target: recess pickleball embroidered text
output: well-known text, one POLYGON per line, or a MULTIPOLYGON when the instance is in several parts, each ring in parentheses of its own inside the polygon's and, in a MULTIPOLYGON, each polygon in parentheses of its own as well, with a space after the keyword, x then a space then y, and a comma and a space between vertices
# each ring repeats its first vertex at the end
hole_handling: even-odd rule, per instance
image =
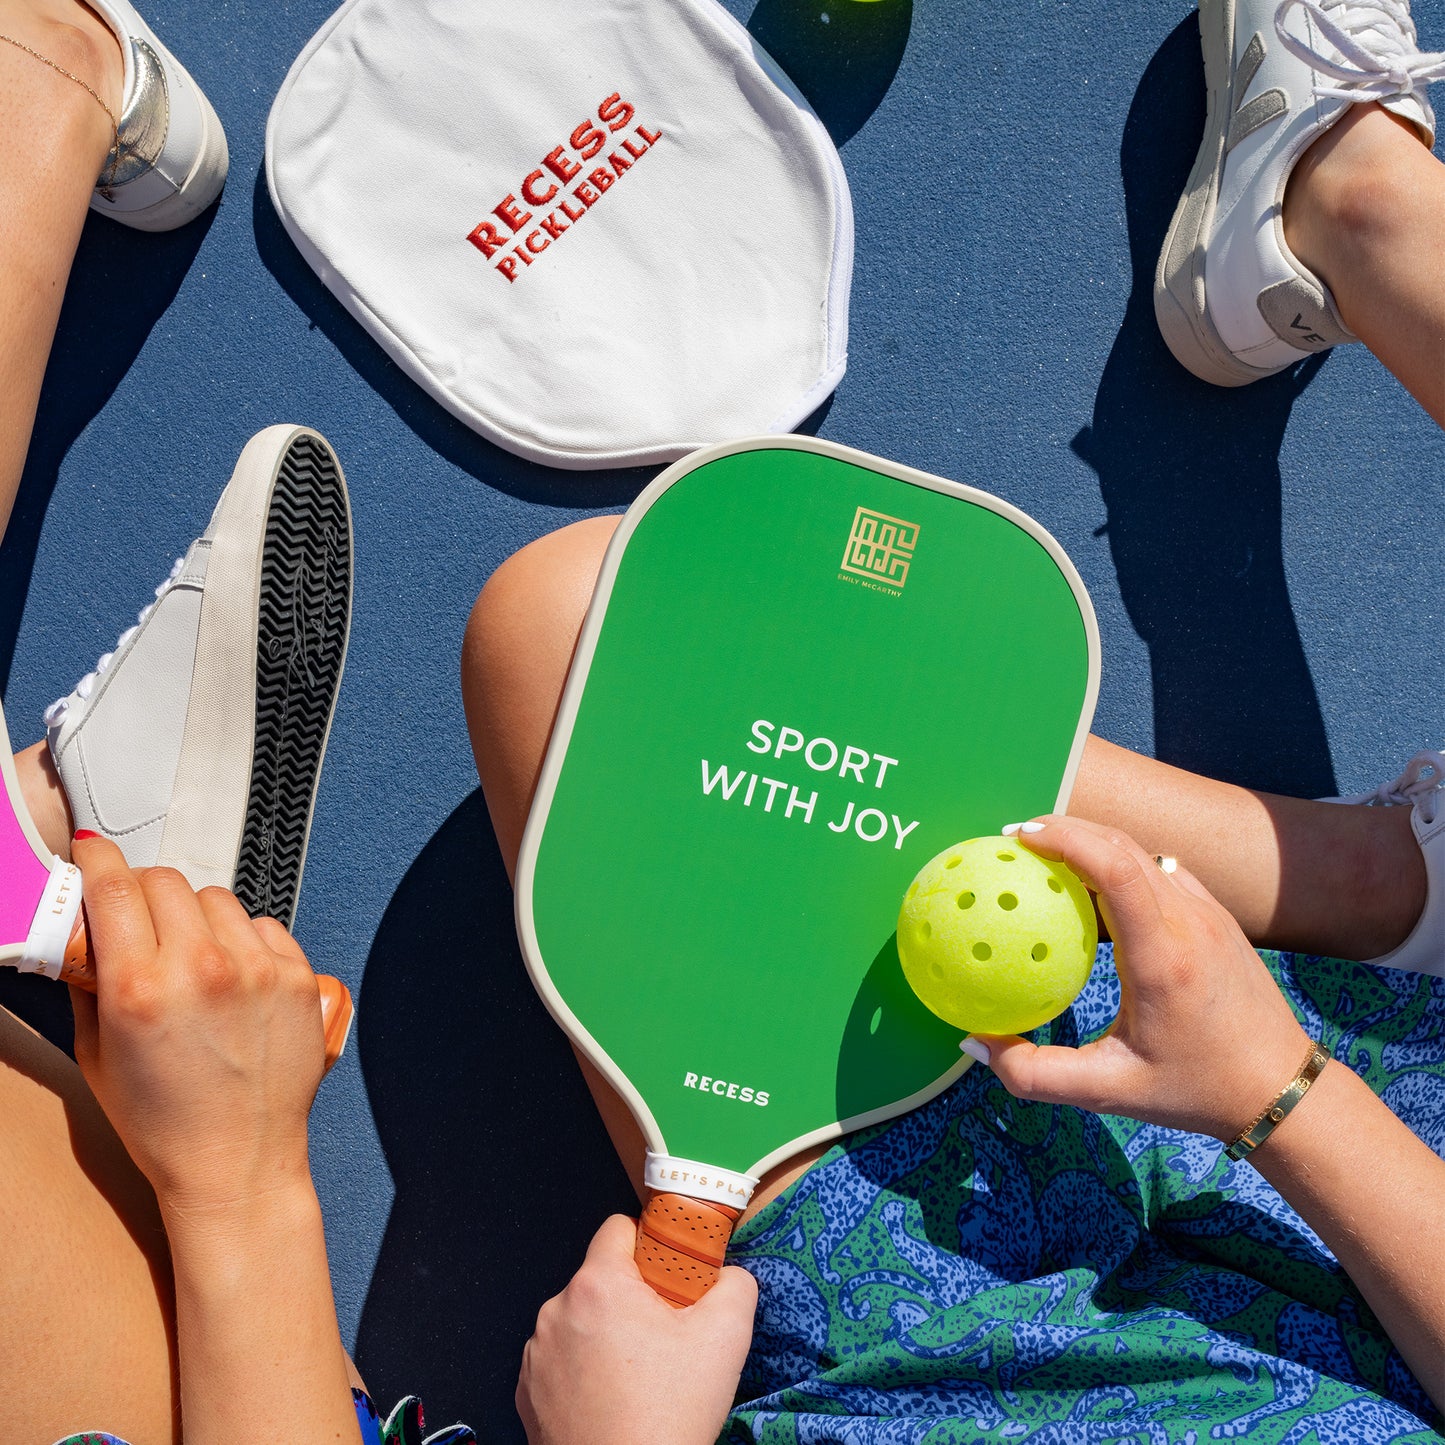
POLYGON ((640 123, 604 156, 612 136, 631 128, 637 109, 616 93, 605 98, 597 108, 595 123, 590 117, 575 128, 566 144, 556 146, 542 158, 538 169, 528 172, 515 192, 510 192, 491 210, 497 221, 481 221, 466 237, 509 283, 513 283, 555 242, 585 217, 607 191, 664 136, 640 123), (600 159, 600 163, 588 172, 585 164, 600 159))

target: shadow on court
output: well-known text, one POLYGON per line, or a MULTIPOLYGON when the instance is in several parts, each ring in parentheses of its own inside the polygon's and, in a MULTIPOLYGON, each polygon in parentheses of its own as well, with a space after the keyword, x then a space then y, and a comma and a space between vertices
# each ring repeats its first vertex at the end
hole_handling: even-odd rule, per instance
POLYGON ((1108 518, 1106 527, 1124 603, 1151 657, 1156 756, 1210 776, 1307 797, 1336 792, 1322 715, 1289 596, 1282 549, 1280 450, 1293 403, 1325 360, 1314 358, 1288 373, 1235 390, 1198 382, 1173 360, 1157 330, 1152 301, 1154 265, 1204 127, 1204 90, 1196 18, 1190 17, 1169 35, 1145 71, 1127 117, 1120 151, 1133 279, 1125 316, 1102 375, 1091 422, 1073 440, 1074 451, 1097 472, 1108 518))
POLYGON ((893 0, 880 4, 862 4, 848 0, 760 0, 746 26, 758 43, 778 62, 819 115, 836 146, 842 146, 872 115, 890 88, 902 61, 912 22, 913 0, 893 0))
POLYGON ((443 407, 405 373, 324 285, 291 241, 273 205, 262 168, 253 187, 252 218, 255 239, 261 262, 300 310, 323 332, 351 367, 431 450, 478 480, 532 503, 581 509, 622 509, 628 505, 659 468, 624 468, 575 471, 551 468, 513 455, 483 438, 443 407))
POLYGON ((479 790, 460 804, 411 866, 388 907, 371 950, 358 1004, 359 1054, 373 1115, 396 1191, 358 1333, 357 1362, 376 1398, 391 1400, 408 1391, 421 1395, 433 1426, 461 1418, 478 1426, 488 1442, 523 1442, 512 1401, 521 1354, 541 1303, 564 1285, 580 1263, 592 1234, 607 1214, 637 1207, 566 1042, 531 988, 515 938, 511 894, 479 790))
POLYGON ((141 233, 99 216, 91 216, 84 227, 57 327, 17 501, 0 548, 0 691, 7 685, 24 604, 29 591, 41 529, 62 461, 80 434, 107 403, 136 358, 154 326, 173 301, 215 217, 215 207, 179 231, 160 234, 141 233))

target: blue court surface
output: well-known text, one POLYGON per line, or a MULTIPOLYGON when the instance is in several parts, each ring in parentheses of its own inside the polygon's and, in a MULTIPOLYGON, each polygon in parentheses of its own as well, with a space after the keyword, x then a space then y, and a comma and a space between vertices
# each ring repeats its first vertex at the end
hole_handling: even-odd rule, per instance
MULTIPOLYGON (((233 170, 219 209, 177 234, 152 238, 91 218, 66 304, 20 502, 0 559, 0 684, 17 747, 38 736, 41 710, 94 665, 199 530, 248 436, 278 420, 313 424, 336 445, 353 491, 358 568, 352 649, 316 817, 297 932, 317 966, 348 981, 360 1006, 352 1049, 319 1096, 312 1139, 344 1332, 379 1400, 420 1392, 436 1425, 461 1416, 494 1441, 520 1440, 510 1394, 537 1305, 566 1281, 603 1214, 633 1202, 568 1053, 523 976, 508 889, 477 785, 457 688, 459 646, 470 604, 490 572, 520 545, 576 517, 624 508, 651 472, 566 473, 519 461, 472 435, 400 373, 315 279, 280 227, 260 175, 265 116, 293 58, 330 12, 327 0, 153 0, 147 18, 204 85, 229 131, 233 170), (542 1156, 573 1161, 565 1195, 537 1184, 542 1156)), ((1093 595, 1103 635, 1104 679, 1095 728, 1109 738, 1215 775, 1307 795, 1361 789, 1392 775, 1421 744, 1440 745, 1442 435, 1361 346, 1241 391, 1213 390, 1179 370, 1156 333, 1150 297, 1154 260, 1204 122, 1197 24, 1186 0, 728 0, 810 98, 839 143, 854 195, 858 239, 848 376, 808 427, 824 437, 993 491, 1038 517, 1071 553, 1093 595)), ((14 979, 3 995, 55 1028, 58 991, 14 979)), ((1445 48, 1445 0, 1416 0, 1423 45, 1445 48)), ((769 245, 765 217, 718 217, 769 245)))

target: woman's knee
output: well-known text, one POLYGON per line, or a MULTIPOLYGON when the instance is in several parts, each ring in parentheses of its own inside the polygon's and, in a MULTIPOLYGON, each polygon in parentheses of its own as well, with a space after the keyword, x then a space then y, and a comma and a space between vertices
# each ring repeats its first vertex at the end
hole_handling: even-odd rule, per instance
POLYGON ((579 521, 530 543, 502 563, 485 584, 472 610, 464 638, 462 665, 464 691, 484 685, 497 676, 513 675, 570 655, 593 591, 602 559, 619 519, 612 516, 579 521))

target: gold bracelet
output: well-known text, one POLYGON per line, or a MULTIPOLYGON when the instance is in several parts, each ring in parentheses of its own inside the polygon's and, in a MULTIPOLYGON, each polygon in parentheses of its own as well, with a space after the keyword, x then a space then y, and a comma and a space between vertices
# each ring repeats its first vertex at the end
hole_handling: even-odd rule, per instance
POLYGON ((1329 1048, 1322 1043, 1312 1043, 1309 1053, 1297 1074, 1271 1104, 1227 1146, 1224 1152, 1232 1160, 1245 1159, 1262 1143, 1297 1105, 1323 1070, 1331 1055, 1329 1048))

